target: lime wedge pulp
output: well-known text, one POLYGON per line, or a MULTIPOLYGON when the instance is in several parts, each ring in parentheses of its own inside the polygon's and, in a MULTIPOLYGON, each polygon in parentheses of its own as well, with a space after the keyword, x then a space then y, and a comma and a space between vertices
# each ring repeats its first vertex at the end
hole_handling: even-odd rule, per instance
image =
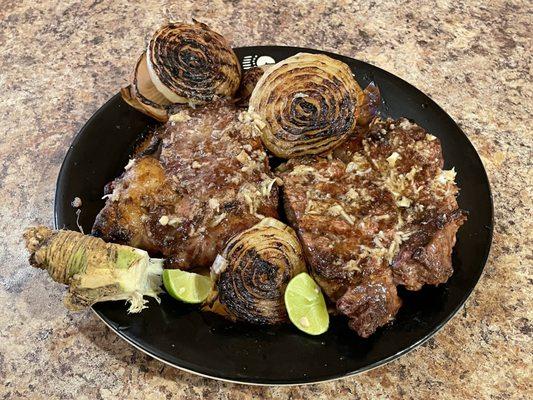
POLYGON ((297 328, 310 335, 319 335, 327 331, 329 326, 329 316, 323 294, 320 289, 311 276, 304 272, 291 279, 287 286, 284 297, 286 307, 290 320, 297 328))
POLYGON ((162 276, 165 289, 171 296, 178 300, 188 303, 202 303, 207 297, 211 289, 211 281, 208 277, 198 274, 177 269, 165 269, 162 276))

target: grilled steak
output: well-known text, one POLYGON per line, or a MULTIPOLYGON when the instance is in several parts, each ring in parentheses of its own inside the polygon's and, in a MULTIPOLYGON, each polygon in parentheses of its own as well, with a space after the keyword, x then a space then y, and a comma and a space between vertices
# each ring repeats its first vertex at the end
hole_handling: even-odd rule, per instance
POLYGON ((254 225, 264 216, 277 217, 278 190, 268 165, 268 159, 259 138, 255 137, 250 126, 239 120, 240 114, 233 105, 216 102, 201 108, 185 110, 173 116, 169 123, 157 129, 153 136, 144 142, 128 164, 124 173, 111 184, 106 205, 97 216, 92 233, 109 241, 131 245, 165 257, 166 267, 188 268, 209 266, 231 236, 254 225))
POLYGON ((382 122, 375 125, 365 141, 366 152, 380 171, 385 183, 398 196, 403 222, 403 230, 408 233, 408 237, 403 243, 392 265, 395 283, 405 285, 408 290, 418 290, 425 284, 435 285, 446 282, 453 272, 451 256, 457 230, 466 221, 466 213, 458 208, 456 198, 458 190, 454 181, 455 173, 454 169, 447 171, 442 169, 444 162, 439 140, 408 120, 382 122))
POLYGON ((456 232, 465 219, 464 214, 457 209, 454 171, 442 171, 443 162, 439 140, 419 127, 402 118, 397 121, 375 121, 364 136, 353 139, 328 158, 314 157, 290 160, 280 167, 280 176, 284 182, 283 198, 287 217, 301 239, 310 270, 329 298, 336 303, 337 310, 348 317, 350 326, 361 336, 366 337, 394 318, 401 304, 396 292, 396 285, 401 284, 412 290, 417 290, 424 284, 438 284, 446 281, 452 273, 451 254, 456 232))

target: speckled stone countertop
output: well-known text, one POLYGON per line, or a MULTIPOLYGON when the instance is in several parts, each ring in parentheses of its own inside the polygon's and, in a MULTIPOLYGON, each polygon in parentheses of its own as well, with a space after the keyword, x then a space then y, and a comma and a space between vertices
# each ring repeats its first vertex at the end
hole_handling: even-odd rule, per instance
POLYGON ((270 398, 282 399, 469 398, 483 399, 533 398, 532 319, 533 315, 532 260, 532 139, 530 116, 533 112, 531 75, 533 6, 527 1, 380 1, 208 1, 27 1, 3 0, 0 4, 0 399, 105 399, 118 397, 128 399, 174 398, 235 399, 270 398), (124 343, 90 312, 71 314, 62 305, 63 289, 41 272, 29 267, 20 237, 25 226, 38 223, 52 225, 54 188, 59 167, 72 139, 89 117, 126 82, 140 50, 152 31, 167 19, 186 20, 198 18, 226 36, 235 46, 273 44, 320 48, 368 61, 407 80, 432 97, 459 123, 479 152, 489 173, 495 200, 495 235, 490 258, 479 284, 463 310, 430 341, 409 354, 381 368, 339 381, 300 387, 252 387, 213 381, 168 367, 124 343))

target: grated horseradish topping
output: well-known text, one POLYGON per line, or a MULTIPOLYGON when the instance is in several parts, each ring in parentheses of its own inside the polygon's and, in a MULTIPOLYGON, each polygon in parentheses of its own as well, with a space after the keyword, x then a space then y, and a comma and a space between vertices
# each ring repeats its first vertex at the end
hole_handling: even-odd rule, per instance
POLYGON ((181 111, 177 113, 169 116, 169 122, 185 122, 191 119, 191 117, 183 111, 181 111))
POLYGON ((214 198, 210 198, 212 199, 209 199, 208 204, 211 209, 218 211, 220 206, 220 204, 218 200, 214 198))
POLYGON ((228 213, 223 212, 214 218, 214 219, 210 225, 212 227, 214 227, 218 225, 226 218, 227 214, 228 213))
POLYGON ((349 215, 340 204, 336 204, 328 208, 328 213, 333 216, 340 216, 347 222, 351 225, 354 225, 354 218, 349 215))
POLYGON ((395 151, 386 159, 390 166, 395 166, 397 160, 401 158, 400 154, 395 151))

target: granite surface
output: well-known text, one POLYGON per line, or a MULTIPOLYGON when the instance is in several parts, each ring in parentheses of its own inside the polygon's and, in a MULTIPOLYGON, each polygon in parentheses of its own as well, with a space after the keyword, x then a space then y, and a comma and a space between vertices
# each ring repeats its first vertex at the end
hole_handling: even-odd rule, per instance
POLYGON ((532 247, 532 138, 530 118, 532 112, 532 3, 525 1, 380 1, 206 1, 55 1, 1 0, 0 5, 0 399, 105 399, 119 397, 129 399, 173 398, 236 399, 267 398, 285 399, 450 398, 502 399, 533 398, 532 317, 533 304, 532 247), (321 48, 368 61, 407 80, 435 99, 459 124, 479 151, 489 174, 495 200, 495 230, 492 251, 483 276, 464 309, 431 340, 409 354, 381 368, 340 381, 301 387, 251 387, 214 381, 176 370, 152 359, 123 342, 89 311, 75 315, 62 306, 63 288, 51 282, 43 272, 29 268, 20 238, 25 225, 52 224, 54 187, 59 167, 72 139, 88 118, 126 82, 134 62, 152 31, 167 19, 184 20, 198 18, 224 34, 234 45, 275 44, 321 48))

